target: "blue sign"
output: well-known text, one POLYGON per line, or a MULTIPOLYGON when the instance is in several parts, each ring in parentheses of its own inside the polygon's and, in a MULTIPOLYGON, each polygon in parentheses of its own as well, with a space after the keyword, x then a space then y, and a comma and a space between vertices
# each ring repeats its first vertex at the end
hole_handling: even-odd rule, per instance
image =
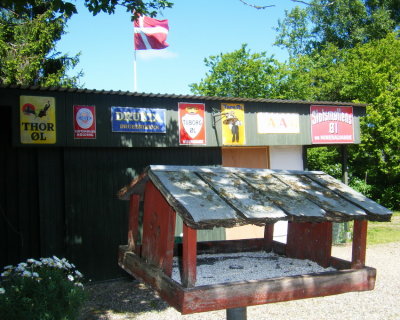
POLYGON ((147 133, 166 133, 166 110, 164 109, 130 108, 132 107, 111 107, 111 112, 112 132, 124 132, 147 133))

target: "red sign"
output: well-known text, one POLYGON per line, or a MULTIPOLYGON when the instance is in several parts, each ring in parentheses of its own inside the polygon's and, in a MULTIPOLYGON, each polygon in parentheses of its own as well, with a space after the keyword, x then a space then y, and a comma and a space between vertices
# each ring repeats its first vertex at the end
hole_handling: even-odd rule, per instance
POLYGON ((73 106, 74 130, 74 139, 96 139, 96 123, 95 106, 78 106, 73 106))
POLYGON ((205 113, 205 104, 185 103, 178 103, 179 123, 179 140, 181 145, 193 144, 202 145, 206 144, 205 119, 204 115, 205 113))
POLYGON ((353 108, 344 106, 310 106, 311 126, 312 144, 329 144, 350 143, 354 143, 353 116, 353 108))

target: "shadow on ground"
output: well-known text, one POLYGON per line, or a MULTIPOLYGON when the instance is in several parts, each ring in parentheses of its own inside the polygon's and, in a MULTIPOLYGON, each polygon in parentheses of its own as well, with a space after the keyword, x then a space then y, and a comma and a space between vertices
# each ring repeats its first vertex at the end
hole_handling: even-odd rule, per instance
POLYGON ((103 320, 110 319, 110 314, 123 314, 125 319, 133 319, 139 314, 143 312, 154 311, 161 311, 169 307, 164 301, 160 299, 157 293, 147 287, 138 281, 132 278, 125 278, 117 280, 91 284, 86 286, 85 289, 88 295, 87 301, 82 310, 79 320, 103 320))

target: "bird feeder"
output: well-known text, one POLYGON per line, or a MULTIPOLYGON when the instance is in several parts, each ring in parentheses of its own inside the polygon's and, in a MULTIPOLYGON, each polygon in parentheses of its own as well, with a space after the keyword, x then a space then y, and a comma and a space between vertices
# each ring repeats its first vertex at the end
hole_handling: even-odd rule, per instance
MULTIPOLYGON (((119 266, 130 274, 155 289, 164 300, 183 314, 188 314, 222 309, 241 310, 247 306, 339 294, 346 292, 372 290, 375 284, 376 269, 365 266, 366 249, 367 221, 390 221, 392 212, 322 172, 212 167, 150 166, 144 173, 119 192, 120 199, 130 199, 129 213, 128 244, 119 247, 119 266), (207 254, 211 257, 217 253, 272 252, 283 257, 314 262, 330 271, 276 277, 197 285, 199 255, 207 254), (197 230, 236 226, 245 224, 265 225, 264 238, 223 241, 197 242, 197 230), (332 222, 354 221, 351 262, 331 256, 332 238, 332 222), (274 222, 288 220, 287 243, 273 241, 274 222), (175 243, 176 213, 183 219, 183 243, 175 243), (178 256, 179 263, 180 281, 173 279, 174 256, 178 256), (139 236, 139 222, 142 218, 143 234, 139 236)), ((263 266, 259 258, 255 264, 263 266)))

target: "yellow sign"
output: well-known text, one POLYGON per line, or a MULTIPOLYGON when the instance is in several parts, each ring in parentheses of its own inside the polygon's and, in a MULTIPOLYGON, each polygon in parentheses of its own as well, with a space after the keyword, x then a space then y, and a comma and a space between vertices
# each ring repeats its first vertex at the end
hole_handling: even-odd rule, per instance
POLYGON ((245 145, 245 129, 244 108, 244 104, 230 103, 221 103, 222 123, 222 145, 245 145))
POLYGON ((26 144, 56 144, 56 127, 55 104, 55 97, 24 96, 20 96, 20 129, 21 143, 26 144))

